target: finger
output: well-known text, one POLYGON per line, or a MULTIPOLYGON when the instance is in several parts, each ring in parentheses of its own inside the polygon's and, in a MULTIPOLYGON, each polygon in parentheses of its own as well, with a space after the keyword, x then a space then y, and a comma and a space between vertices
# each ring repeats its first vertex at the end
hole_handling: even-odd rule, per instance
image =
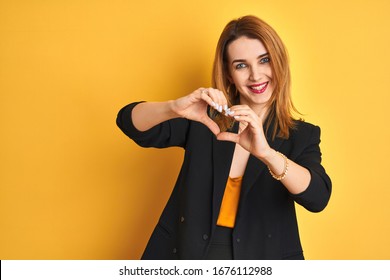
POLYGON ((254 128, 258 128, 259 126, 259 122, 258 124, 257 117, 255 120, 252 116, 248 115, 237 115, 233 117, 235 120, 240 122, 246 123, 246 127, 248 125, 254 128))
POLYGON ((240 121, 239 123, 240 123, 238 131, 239 135, 241 133, 247 128, 248 124, 248 123, 244 121, 240 121))
POLYGON ((233 108, 232 106, 232 110, 230 116, 231 116, 237 120, 243 120, 243 117, 248 117, 252 119, 252 122, 260 123, 260 120, 256 113, 248 107, 237 107, 233 108))
POLYGON ((249 115, 251 111, 251 109, 247 107, 241 106, 233 106, 229 108, 229 115, 233 117, 235 115, 249 115))
POLYGON ((248 105, 240 104, 236 105, 231 106, 231 109, 237 110, 240 109, 247 109, 252 110, 248 105))
POLYGON ((216 104, 211 97, 210 97, 208 92, 207 89, 200 89, 200 98, 206 102, 206 103, 212 107, 215 107, 215 103, 216 104))
POLYGON ((218 125, 211 119, 209 117, 205 117, 205 118, 201 120, 202 123, 208 127, 213 134, 218 135, 220 133, 220 129, 218 125))
POLYGON ((220 103, 220 99, 217 92, 212 88, 208 88, 207 90, 209 94, 210 97, 212 98, 216 105, 214 108, 218 111, 220 111, 221 104, 220 103))
POLYGON ((255 114, 253 110, 249 107, 245 105, 246 106, 240 105, 235 105, 230 108, 230 110, 235 112, 237 114, 243 114, 248 115, 252 113, 255 114))
POLYGON ((225 116, 233 116, 235 112, 230 108, 229 109, 226 105, 227 108, 225 110, 225 116))
POLYGON ((234 133, 228 132, 222 132, 217 135, 217 140, 224 141, 228 141, 236 143, 240 142, 239 141, 239 135, 234 133))
POLYGON ((226 111, 228 107, 228 104, 225 94, 221 91, 217 89, 213 89, 214 93, 215 92, 218 97, 220 108, 221 109, 223 110, 221 111, 226 111))
POLYGON ((208 96, 210 97, 213 102, 214 102, 212 106, 213 106, 215 110, 219 111, 220 107, 220 103, 219 98, 215 91, 213 90, 215 89, 209 88, 204 91, 206 91, 208 96))

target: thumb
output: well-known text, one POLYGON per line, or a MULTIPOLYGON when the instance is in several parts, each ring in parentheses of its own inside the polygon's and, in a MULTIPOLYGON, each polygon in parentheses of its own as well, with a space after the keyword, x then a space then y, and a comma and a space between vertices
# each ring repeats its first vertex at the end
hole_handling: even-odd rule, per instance
POLYGON ((217 139, 221 141, 228 141, 238 143, 239 139, 239 138, 238 134, 229 132, 223 132, 217 135, 217 139))
POLYGON ((218 135, 220 133, 220 129, 219 127, 211 118, 207 117, 203 119, 202 120, 201 122, 208 127, 213 134, 218 135))

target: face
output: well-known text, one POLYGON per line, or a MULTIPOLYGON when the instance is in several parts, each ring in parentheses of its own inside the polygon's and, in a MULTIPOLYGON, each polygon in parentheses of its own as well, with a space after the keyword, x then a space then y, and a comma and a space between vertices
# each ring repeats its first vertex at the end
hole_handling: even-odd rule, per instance
POLYGON ((232 82, 240 93, 240 103, 250 106, 255 112, 259 113, 266 108, 266 105, 271 96, 273 91, 272 74, 269 55, 266 49, 260 40, 256 39, 251 39, 247 37, 241 37, 230 43, 227 49, 228 65, 230 82, 232 82))

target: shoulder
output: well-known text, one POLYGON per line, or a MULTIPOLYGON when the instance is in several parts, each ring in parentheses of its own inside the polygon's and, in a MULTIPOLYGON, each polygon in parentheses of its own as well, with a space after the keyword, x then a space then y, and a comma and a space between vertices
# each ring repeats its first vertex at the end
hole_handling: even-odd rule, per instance
POLYGON ((311 151, 319 151, 319 145, 321 141, 320 138, 320 127, 316 125, 303 121, 295 121, 295 125, 293 129, 290 130, 290 135, 287 141, 292 149, 290 152, 289 156, 294 160, 300 161, 299 157, 311 151))
POLYGON ((305 121, 303 120, 295 120, 294 123, 295 127, 299 130, 310 130, 314 129, 319 128, 319 126, 305 121))
POLYGON ((314 124, 310 123, 300 120, 295 120, 294 122, 294 126, 295 127, 290 130, 290 137, 302 139, 303 138, 309 138, 316 137, 314 138, 320 137, 320 127, 314 124))

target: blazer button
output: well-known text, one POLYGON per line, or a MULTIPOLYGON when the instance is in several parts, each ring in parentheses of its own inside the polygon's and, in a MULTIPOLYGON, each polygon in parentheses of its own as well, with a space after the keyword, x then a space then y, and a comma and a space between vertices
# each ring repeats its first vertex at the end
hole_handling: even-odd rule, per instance
POLYGON ((180 222, 182 222, 183 223, 185 219, 182 215, 180 218, 180 222))
POLYGON ((241 238, 238 238, 236 240, 238 244, 241 240, 239 239, 241 238))
POLYGON ((203 240, 207 240, 209 237, 207 234, 203 234, 203 240))
POLYGON ((177 253, 177 249, 175 248, 173 248, 173 252, 172 250, 173 254, 175 254, 177 253))

